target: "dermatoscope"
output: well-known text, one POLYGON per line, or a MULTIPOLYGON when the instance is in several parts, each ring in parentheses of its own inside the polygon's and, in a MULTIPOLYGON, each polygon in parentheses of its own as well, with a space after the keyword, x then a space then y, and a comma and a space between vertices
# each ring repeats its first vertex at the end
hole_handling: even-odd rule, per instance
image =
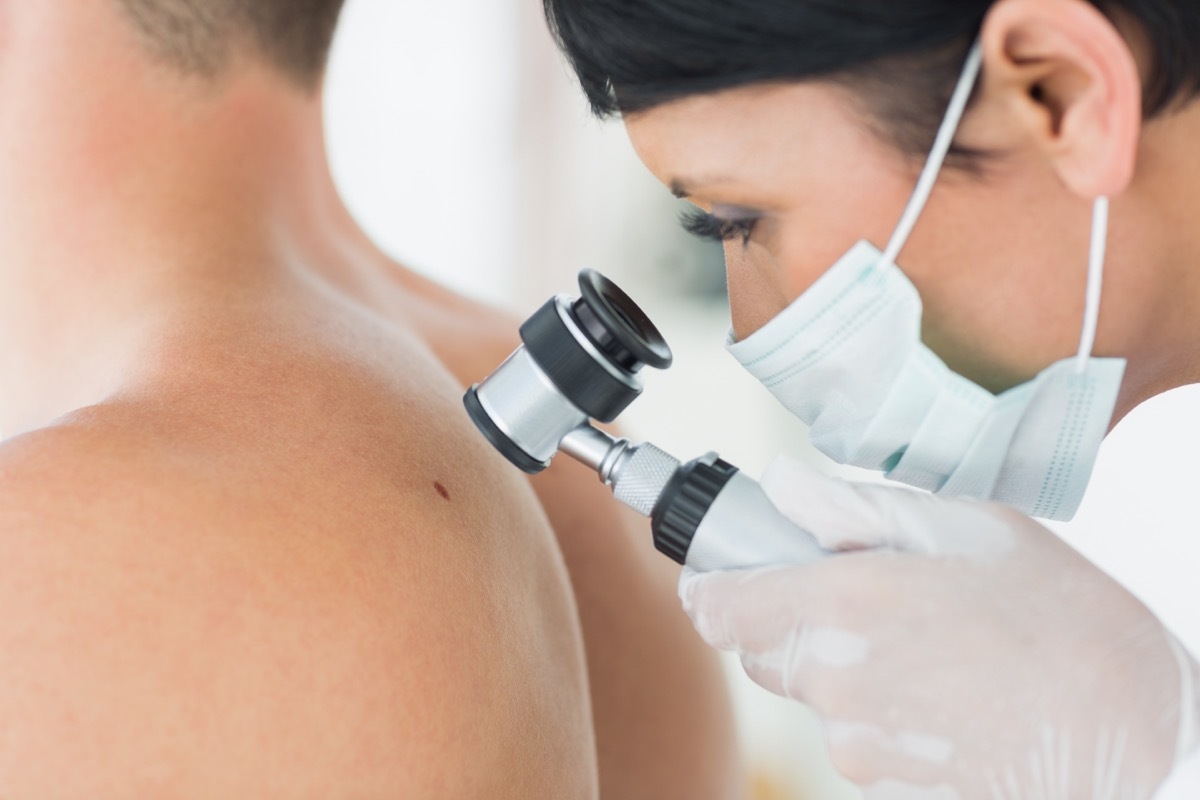
POLYGON ((674 359, 670 347, 643 311, 615 284, 593 269, 579 273, 580 298, 560 294, 547 302, 520 327, 522 345, 490 375, 467 392, 463 400, 471 419, 491 444, 515 466, 532 475, 546 469, 559 451, 594 469, 620 502, 649 518, 656 548, 677 562, 702 571, 812 562, 827 555, 812 537, 781 514, 756 482, 713 452, 685 464, 651 443, 636 444, 614 437, 590 424, 592 420, 611 423, 643 392, 642 368, 668 369, 674 359))

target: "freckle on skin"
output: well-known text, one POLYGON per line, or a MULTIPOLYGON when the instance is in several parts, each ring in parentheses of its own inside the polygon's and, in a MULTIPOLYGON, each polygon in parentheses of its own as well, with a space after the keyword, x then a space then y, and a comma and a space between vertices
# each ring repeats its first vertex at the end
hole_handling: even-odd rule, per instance
POLYGON ((447 501, 450 501, 450 494, 446 487, 440 482, 435 482, 434 487, 440 496, 447 501))

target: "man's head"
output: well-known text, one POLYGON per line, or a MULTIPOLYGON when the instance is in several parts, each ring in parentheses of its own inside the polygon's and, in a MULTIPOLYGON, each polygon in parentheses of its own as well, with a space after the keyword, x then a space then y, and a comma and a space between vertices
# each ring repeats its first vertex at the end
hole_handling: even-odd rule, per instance
POLYGON ((205 76, 219 75, 240 49, 259 56, 305 88, 314 88, 320 81, 343 0, 115 0, 155 55, 168 64, 185 72, 205 76))

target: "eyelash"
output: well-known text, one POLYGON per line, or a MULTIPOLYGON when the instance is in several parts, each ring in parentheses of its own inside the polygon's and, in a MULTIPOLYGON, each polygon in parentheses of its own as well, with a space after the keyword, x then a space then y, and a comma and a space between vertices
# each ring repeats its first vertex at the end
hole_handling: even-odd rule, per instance
POLYGON ((748 244, 759 219, 755 217, 739 219, 723 219, 701 210, 693 210, 681 214, 681 224, 687 232, 704 239, 717 242, 735 241, 741 239, 744 246, 748 244))

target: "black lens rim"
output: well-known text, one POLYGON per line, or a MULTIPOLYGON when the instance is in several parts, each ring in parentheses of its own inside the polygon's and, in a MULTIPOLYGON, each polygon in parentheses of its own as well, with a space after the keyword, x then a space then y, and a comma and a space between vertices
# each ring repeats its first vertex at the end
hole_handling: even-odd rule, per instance
POLYGON ((550 461, 541 462, 531 456, 515 443, 499 428, 483 406, 478 396, 479 385, 474 385, 465 394, 463 398, 464 407, 477 428, 499 453, 515 466, 524 472, 531 475, 539 474, 550 466, 550 461))
POLYGON ((640 382, 632 379, 632 372, 613 368, 607 363, 611 356, 597 353, 586 334, 577 334, 579 327, 569 306, 563 305, 560 312, 560 298, 553 298, 545 304, 520 327, 520 336, 528 354, 562 395, 589 417, 604 422, 613 422, 642 392, 640 382), (622 379, 621 374, 631 377, 622 379))
POLYGON ((663 335, 640 307, 618 286, 596 270, 586 269, 579 273, 579 284, 582 296, 581 300, 593 314, 599 327, 590 320, 580 320, 584 332, 593 343, 625 369, 638 369, 642 364, 658 369, 667 369, 673 364, 673 354, 663 335))

